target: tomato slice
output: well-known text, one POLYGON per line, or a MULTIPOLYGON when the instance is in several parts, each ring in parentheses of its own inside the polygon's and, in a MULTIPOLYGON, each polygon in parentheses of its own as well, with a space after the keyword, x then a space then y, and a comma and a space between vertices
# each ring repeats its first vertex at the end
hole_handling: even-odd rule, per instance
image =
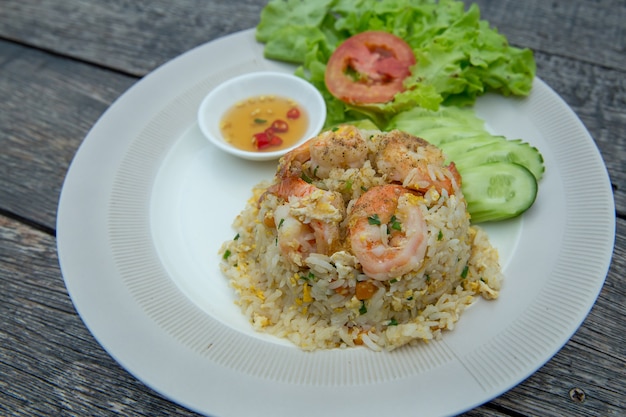
POLYGON ((344 41, 332 54, 327 65, 325 75, 325 82, 328 89, 334 96, 343 101, 352 104, 384 103, 392 100, 395 94, 404 90, 403 81, 410 73, 410 68, 417 62, 410 46, 402 39, 390 33, 378 31, 367 31, 353 36, 344 41))

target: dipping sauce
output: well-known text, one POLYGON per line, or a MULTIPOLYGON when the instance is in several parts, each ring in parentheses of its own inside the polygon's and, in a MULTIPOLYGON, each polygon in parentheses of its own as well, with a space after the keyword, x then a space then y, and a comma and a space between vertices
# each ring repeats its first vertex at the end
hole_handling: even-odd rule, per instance
POLYGON ((234 146, 245 151, 275 151, 288 148, 302 138, 308 127, 308 117, 303 107, 289 98, 268 95, 264 96, 254 96, 238 103, 229 109, 220 121, 220 129, 225 139, 234 146))

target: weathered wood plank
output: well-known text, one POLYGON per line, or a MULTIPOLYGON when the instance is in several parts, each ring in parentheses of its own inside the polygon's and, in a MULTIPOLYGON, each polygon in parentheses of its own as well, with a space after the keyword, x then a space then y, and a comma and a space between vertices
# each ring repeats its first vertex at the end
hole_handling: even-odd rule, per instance
POLYGON ((626 312, 623 301, 626 297, 626 278, 623 273, 626 263, 626 221, 618 220, 618 234, 614 258, 604 287, 594 307, 581 327, 559 353, 538 372, 529 377, 524 383, 494 401, 503 407, 516 410, 522 408, 530 415, 553 416, 595 416, 620 415, 626 408, 626 385, 624 381, 626 374, 626 336, 624 332, 623 318, 626 312), (573 390, 584 394, 584 401, 578 401, 571 396, 578 395, 573 390))
POLYGON ((594 65, 557 56, 553 56, 537 53, 537 75, 559 94, 578 116, 589 131, 600 151, 607 168, 613 186, 616 209, 622 216, 626 215, 626 72, 602 68, 594 65))
MULTIPOLYGON (((60 2, 53 0, 4 0, 2 6, 5 24, 0 28, 0 36, 136 75, 142 75, 183 52, 203 43, 232 32, 249 28, 257 24, 260 12, 267 0, 237 1, 237 14, 233 15, 230 1, 181 0, 174 2, 163 0, 154 1, 144 0, 140 1, 120 0, 100 3, 71 0, 60 2)), ((626 4, 620 0, 600 0, 572 3, 566 0, 553 1, 529 0, 522 2, 511 0, 478 0, 482 16, 510 38, 512 44, 587 62, 604 67, 619 69, 626 67, 624 22, 626 18, 626 4)), ((468 6, 473 0, 463 0, 468 6)))
POLYGON ((619 0, 556 1, 534 0, 517 1, 513 0, 462 0, 467 4, 475 3, 479 5, 482 18, 487 20, 509 39, 510 43, 517 46, 526 47, 548 54, 574 59, 603 67, 623 70, 626 66, 626 2, 619 0))
POLYGON ((131 74, 144 75, 159 65, 196 46, 224 35, 255 26, 258 22, 260 11, 267 1, 261 0, 237 1, 236 15, 231 0, 212 1, 196 0, 185 0, 173 2, 168 0, 121 0, 102 2, 87 2, 79 0, 60 1, 52 0, 5 0, 2 5, 3 23, 0 29, 0 36, 66 55, 131 74))
POLYGON ((0 41, 0 127, 0 143, 2 147, 0 154, 0 200, 1 208, 51 228, 55 228, 56 210, 58 198, 67 169, 79 145, 91 127, 111 103, 115 99, 135 82, 135 78, 55 56, 29 48, 0 41))
POLYGON ((623 301, 626 297, 626 278, 623 272, 626 267, 626 220, 617 219, 617 234, 613 258, 605 284, 592 310, 582 325, 565 346, 545 365, 521 384, 486 405, 501 411, 510 410, 513 416, 522 409, 524 415, 535 415, 544 417, 577 416, 600 416, 621 415, 626 408, 626 384, 624 384, 626 356, 626 338, 623 321, 626 310, 623 301), (580 401, 581 392, 584 399, 580 401))
POLYGON ((0 217, 0 415, 32 416, 37 415, 63 416, 78 415, 190 416, 194 414, 162 398, 126 372, 97 344, 76 313, 64 285, 59 269, 54 238, 4 217, 0 217))
POLYGON ((464 0, 466 4, 477 3, 481 10, 481 15, 506 36, 512 44, 534 50, 537 61, 537 75, 545 81, 565 100, 585 125, 596 142, 605 162, 614 188, 616 209, 622 216, 626 215, 626 87, 626 5, 624 1, 604 0, 577 2, 554 1, 476 0, 464 0))
MULTIPOLYGON (((115 363, 92 337, 75 312, 60 275, 53 237, 0 215, 0 353, 0 415, 63 415, 190 416, 194 414, 164 399, 138 381, 115 363)), ((580 416, 617 415, 625 409, 626 387, 623 383, 626 340, 623 331, 624 304, 626 281, 623 272, 626 267, 626 221, 618 219, 618 234, 614 258, 607 281, 595 306, 581 328, 559 353, 543 367, 520 385, 484 406, 466 413, 467 417, 482 416, 538 415, 547 416, 575 415, 580 416), (585 401, 580 403, 570 399, 570 392, 575 387, 585 392, 585 401)))
MULTIPOLYGON (((79 143, 102 112, 141 75, 194 46, 231 32, 254 26, 265 0, 237 1, 237 16, 232 16, 232 1, 168 0, 114 0, 103 3, 74 0, 4 0, 0 9, 0 81, 0 146, 0 210, 54 229, 58 195, 67 167, 79 143), (49 53, 23 47, 30 44, 49 53)), ((585 323, 557 355, 523 383, 483 407, 467 412, 465 416, 575 415, 580 416, 621 415, 626 408, 624 314, 626 255, 626 87, 626 3, 620 0, 552 1, 477 0, 483 15, 516 45, 534 48, 538 61, 538 75, 560 94, 581 118, 598 144, 614 184, 617 210, 620 214, 614 259, 604 289, 585 323), (585 402, 575 402, 569 395, 574 387, 585 393, 585 402)), ((162 398, 127 373, 100 347, 76 315, 59 274, 53 237, 19 222, 0 216, 0 415, 192 416, 196 415, 162 398)))

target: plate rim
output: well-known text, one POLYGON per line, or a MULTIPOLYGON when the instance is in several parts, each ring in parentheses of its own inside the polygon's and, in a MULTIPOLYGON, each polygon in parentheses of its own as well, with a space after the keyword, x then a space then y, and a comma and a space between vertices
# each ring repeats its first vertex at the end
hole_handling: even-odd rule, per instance
MULTIPOLYGON (((127 151, 127 147, 112 149, 100 156, 101 160, 89 167, 95 161, 84 161, 87 155, 94 152, 94 138, 111 130, 107 123, 121 116, 129 97, 150 96, 149 89, 156 83, 185 67, 199 56, 205 59, 206 51, 217 47, 221 44, 229 44, 243 41, 254 50, 259 50, 252 38, 253 28, 206 43, 189 51, 159 67, 120 96, 94 125, 79 148, 70 166, 60 197, 57 218, 57 247, 62 273, 70 296, 79 314, 92 334, 111 356, 128 371, 144 383, 171 400, 193 410, 203 413, 209 412, 230 415, 241 410, 227 404, 208 410, 189 397, 191 391, 186 391, 170 383, 163 383, 158 374, 175 375, 181 382, 186 376, 180 373, 180 369, 188 369, 196 365, 189 357, 173 360, 160 371, 141 367, 149 367, 151 358, 128 358, 118 345, 112 345, 109 339, 129 332, 116 329, 103 329, 102 319, 96 319, 87 307, 85 297, 105 296, 116 297, 120 295, 114 292, 94 294, 94 290, 76 277, 89 267, 76 265, 72 258, 80 255, 93 259, 93 254, 84 253, 91 245, 77 251, 75 247, 70 248, 72 239, 84 238, 71 221, 83 217, 84 204, 74 205, 76 196, 93 194, 94 182, 87 183, 79 176, 86 167, 115 174, 119 165, 105 166, 108 160, 120 161, 127 151)), ((571 322, 569 335, 563 340, 556 341, 559 346, 554 353, 536 362, 536 366, 515 382, 502 385, 477 401, 447 411, 461 412, 479 405, 506 391, 533 373, 554 355, 569 340, 592 308, 605 280, 612 255, 612 249, 605 256, 605 270, 592 295, 594 300, 582 314, 578 323, 571 322)), ((168 336, 158 335, 160 327, 150 319, 140 307, 133 305, 133 297, 128 294, 121 296, 125 311, 133 319, 132 324, 136 329, 145 326, 145 333, 159 340, 162 346, 158 353, 164 356, 180 348, 177 341, 168 336)), ((96 189, 105 190, 88 205, 92 208, 100 203, 95 218, 106 218, 113 185, 112 178, 102 178, 95 182, 96 189)), ((128 133, 132 145, 133 136, 140 133, 142 123, 146 123, 161 110, 159 100, 154 100, 152 104, 143 110, 135 122, 137 128, 128 133)), ((565 102, 537 77, 537 81, 553 92, 553 98, 569 109, 572 122, 577 123, 586 131, 582 123, 565 102)), ((596 152, 594 158, 600 162, 606 175, 606 186, 610 189, 609 177, 604 163, 591 136, 587 133, 588 139, 596 152)), ((397 398, 411 393, 394 381, 386 388, 396 390, 397 398)), ((178 97, 181 86, 171 86, 162 96, 178 97)), ((120 273, 115 265, 105 265, 101 274, 120 273)), ((222 372, 220 366, 208 363, 204 370, 210 372, 222 372)), ((241 384, 236 372, 224 377, 232 383, 241 384)), ((613 217, 613 226, 607 230, 607 238, 614 240, 615 224, 613 217)), ((110 248, 101 247, 106 258, 114 258, 110 248)), ((290 388, 278 382, 281 393, 290 392, 290 388)), ((107 230, 99 230, 94 235, 100 238, 106 236, 107 230)), ((223 399, 236 401, 232 395, 222 392, 223 399)), ((250 393, 255 389, 255 384, 247 380, 250 393)), ((347 387, 335 387, 340 392, 347 387)), ((611 202, 614 212, 614 204, 611 191, 611 202)), ((294 391, 291 395, 302 395, 294 391)), ((375 383, 373 388, 381 388, 375 383)), ((438 410, 444 415, 446 410, 438 410)))

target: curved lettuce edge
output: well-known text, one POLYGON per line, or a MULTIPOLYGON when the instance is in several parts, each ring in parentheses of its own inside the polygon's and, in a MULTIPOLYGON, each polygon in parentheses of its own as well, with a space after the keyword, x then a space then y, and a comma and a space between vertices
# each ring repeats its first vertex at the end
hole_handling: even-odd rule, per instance
POLYGON ((303 0, 271 0, 263 10, 256 31, 256 39, 264 44, 265 58, 289 62, 299 65, 296 73, 316 86, 323 94, 327 104, 327 126, 368 118, 383 130, 395 115, 414 107, 436 110, 442 105, 471 106, 479 96, 491 91, 506 95, 524 96, 529 94, 536 71, 536 65, 532 51, 511 46, 505 37, 481 18, 478 6, 473 4, 466 11, 463 2, 452 0, 322 0, 314 2, 303 0), (404 82, 405 90, 397 94, 391 102, 356 106, 342 102, 330 94, 325 86, 324 75, 328 59, 339 43, 351 36, 367 30, 383 30, 403 38, 413 49, 417 62, 404 82))

